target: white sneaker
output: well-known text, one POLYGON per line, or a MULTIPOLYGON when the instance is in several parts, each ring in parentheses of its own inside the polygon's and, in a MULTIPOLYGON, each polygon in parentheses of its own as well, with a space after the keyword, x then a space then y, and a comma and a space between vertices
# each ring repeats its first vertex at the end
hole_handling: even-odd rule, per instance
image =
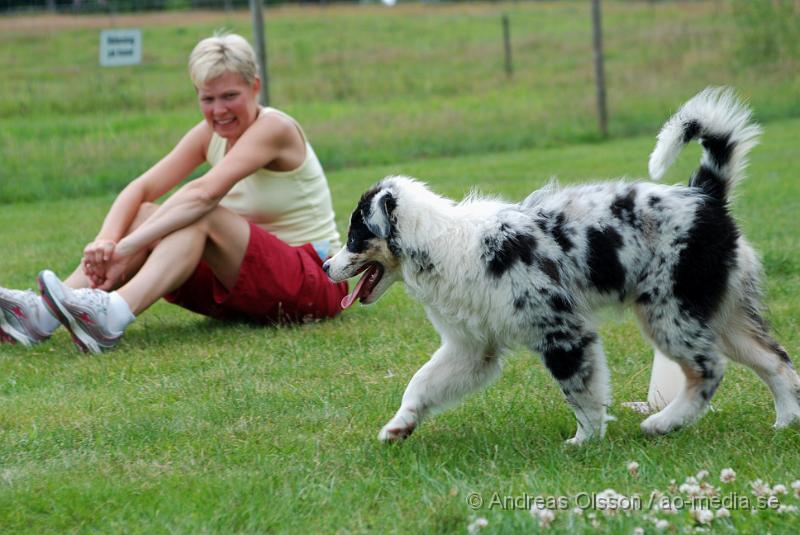
POLYGON ((106 291, 91 289, 73 289, 63 284, 52 271, 44 270, 39 275, 37 279, 45 302, 48 308, 70 332, 74 343, 84 352, 99 353, 118 345, 124 331, 114 332, 108 328, 109 295, 106 291))
POLYGON ((25 291, 8 289, 0 287, 0 342, 19 343, 28 347, 49 338, 52 332, 52 319, 43 317, 47 312, 41 308, 40 297, 30 289, 25 291))

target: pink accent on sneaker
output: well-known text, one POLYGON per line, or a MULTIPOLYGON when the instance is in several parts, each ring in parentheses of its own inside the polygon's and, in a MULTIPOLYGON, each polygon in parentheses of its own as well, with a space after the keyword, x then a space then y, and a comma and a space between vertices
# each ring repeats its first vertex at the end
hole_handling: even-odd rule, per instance
POLYGON ((108 294, 100 290, 80 289, 74 290, 64 285, 53 272, 46 270, 41 272, 37 278, 45 304, 54 316, 68 329, 76 346, 84 352, 98 353, 116 346, 122 337, 123 332, 115 333, 111 332, 104 326, 107 320, 108 294))

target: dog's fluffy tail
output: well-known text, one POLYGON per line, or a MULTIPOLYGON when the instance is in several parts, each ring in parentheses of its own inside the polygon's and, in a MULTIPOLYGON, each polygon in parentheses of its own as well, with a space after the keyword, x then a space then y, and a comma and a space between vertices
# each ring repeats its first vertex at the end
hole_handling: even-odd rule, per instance
POLYGON ((738 181, 742 179, 747 162, 747 154, 757 143, 762 128, 751 122, 751 111, 736 95, 732 89, 724 88, 706 88, 683 105, 679 111, 666 122, 658 136, 656 146, 649 159, 649 173, 654 180, 659 180, 673 162, 685 144, 697 137, 704 149, 699 167, 690 178, 689 185, 700 188, 709 196, 722 200, 727 199, 729 193, 738 181))

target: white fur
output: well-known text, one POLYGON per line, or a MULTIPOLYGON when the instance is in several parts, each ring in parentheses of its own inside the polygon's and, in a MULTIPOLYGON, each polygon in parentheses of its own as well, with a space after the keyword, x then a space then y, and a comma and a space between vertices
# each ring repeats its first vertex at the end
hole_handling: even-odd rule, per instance
POLYGON ((410 381, 397 412, 378 434, 383 442, 406 438, 426 417, 453 404, 499 375, 504 351, 520 343, 541 354, 575 412, 578 428, 570 444, 604 435, 611 396, 605 355, 596 331, 595 309, 608 304, 633 305, 645 334, 660 351, 680 364, 687 378, 685 387, 671 404, 642 423, 643 431, 663 434, 697 419, 704 413, 725 369, 725 357, 751 366, 774 392, 778 427, 800 420, 800 381, 783 349, 771 339, 760 313, 761 266, 754 251, 738 233, 727 211, 726 191, 741 175, 747 152, 755 143, 758 127, 748 123, 749 113, 728 91, 705 91, 690 101, 663 128, 650 163, 654 175, 660 175, 682 145, 687 117, 699 124, 698 135, 711 141, 691 187, 620 181, 559 188, 553 181, 518 204, 471 195, 458 204, 434 193, 420 182, 405 176, 388 177, 365 194, 352 216, 348 245, 323 266, 333 280, 346 280, 374 262, 384 267, 384 277, 362 301, 375 302, 395 280, 402 280, 410 294, 424 304, 428 317, 442 338, 442 345, 410 381), (733 150, 712 155, 717 140, 730 139, 733 150), (731 155, 717 167, 721 154, 731 155))

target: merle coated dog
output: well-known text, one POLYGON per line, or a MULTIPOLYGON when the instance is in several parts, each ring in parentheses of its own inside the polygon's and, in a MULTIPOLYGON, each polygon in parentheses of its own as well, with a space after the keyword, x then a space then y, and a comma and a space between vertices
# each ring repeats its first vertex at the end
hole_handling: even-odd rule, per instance
POLYGON ((700 164, 686 186, 669 186, 646 182, 613 182, 560 188, 551 183, 517 204, 470 196, 459 204, 435 194, 418 181, 402 176, 387 177, 364 194, 352 215, 347 246, 323 265, 332 280, 341 281, 366 272, 342 305, 375 302, 394 281, 403 280, 410 294, 422 302, 443 344, 410 381, 398 411, 379 433, 380 440, 392 441, 408 437, 424 418, 486 384, 500 373, 503 350, 520 342, 541 355, 575 413, 579 425, 571 444, 604 435, 610 398, 609 371, 595 325, 595 308, 613 303, 632 305, 644 334, 659 350, 679 364, 686 376, 685 389, 665 408, 640 424, 647 433, 665 433, 700 418, 721 381, 727 358, 750 366, 766 383, 774 396, 778 428, 800 420, 800 381, 785 350, 770 335, 761 312, 761 266, 756 253, 742 235, 729 210, 730 192, 743 175, 748 151, 755 145, 761 129, 750 121, 750 112, 729 89, 709 88, 691 99, 664 125, 650 159, 650 176, 658 180, 686 143, 697 138, 704 148, 700 164))

